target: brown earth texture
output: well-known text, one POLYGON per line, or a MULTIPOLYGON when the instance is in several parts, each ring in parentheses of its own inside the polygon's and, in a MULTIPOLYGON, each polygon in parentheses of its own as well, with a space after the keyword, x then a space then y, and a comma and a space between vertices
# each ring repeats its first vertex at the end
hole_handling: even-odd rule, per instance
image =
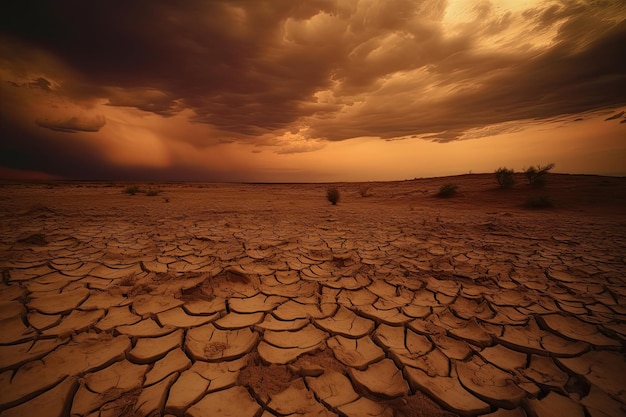
POLYGON ((236 416, 240 417, 317 416, 495 416, 499 417, 548 416, 615 417, 626 416, 626 178, 550 174, 544 188, 531 188, 520 175, 512 189, 499 189, 493 175, 482 174, 395 182, 337 185, 341 198, 336 206, 326 201, 327 184, 136 184, 142 189, 134 195, 124 192, 129 183, 0 183, 0 416, 103 417, 127 416, 236 416), (457 193, 448 199, 436 197, 441 185, 457 184, 457 193))

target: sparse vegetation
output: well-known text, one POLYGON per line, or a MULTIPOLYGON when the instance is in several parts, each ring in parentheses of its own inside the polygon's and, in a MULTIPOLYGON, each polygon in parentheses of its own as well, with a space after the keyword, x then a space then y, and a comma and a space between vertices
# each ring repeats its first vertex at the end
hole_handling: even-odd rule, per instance
POLYGON ((156 187, 149 187, 146 189, 144 189, 137 185, 128 185, 122 192, 131 195, 135 195, 139 193, 142 193, 146 195, 151 197, 160 195, 161 193, 160 189, 156 187))
POLYGON ((495 176, 500 188, 510 188, 514 185, 515 181, 514 176, 514 169, 509 169, 505 167, 499 167, 495 172, 495 176))
POLYGON ((126 187, 123 192, 130 195, 134 195, 140 192, 141 192, 141 190, 139 186, 135 185, 130 185, 126 187))
POLYGON ((327 189, 327 197, 328 201, 335 205, 339 202, 340 198, 340 194, 339 190, 336 186, 332 186, 327 189))
POLYGON ((458 185, 454 184, 445 184, 440 187, 438 194, 437 195, 437 196, 443 198, 448 198, 453 196, 457 194, 458 190, 458 185))
POLYGON ((531 166, 523 170, 529 184, 534 187, 541 187, 545 185, 547 181, 547 176, 549 171, 553 169, 555 165, 553 162, 545 166, 538 165, 536 166, 531 166))
POLYGON ((525 207, 533 209, 543 209, 553 207, 553 202, 547 195, 543 194, 541 195, 532 196, 527 199, 525 203, 525 207))
POLYGON ((371 187, 367 185, 363 185, 359 187, 359 192, 361 196, 362 197, 367 197, 371 196, 371 187))

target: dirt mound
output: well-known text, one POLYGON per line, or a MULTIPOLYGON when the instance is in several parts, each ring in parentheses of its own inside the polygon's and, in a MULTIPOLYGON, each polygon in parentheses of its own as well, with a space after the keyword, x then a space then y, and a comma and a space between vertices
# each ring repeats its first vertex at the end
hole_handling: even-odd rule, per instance
POLYGON ((40 233, 36 233, 38 234, 33 234, 23 238, 20 239, 19 238, 17 242, 23 244, 33 245, 38 246, 44 246, 48 244, 48 241, 45 235, 40 233))

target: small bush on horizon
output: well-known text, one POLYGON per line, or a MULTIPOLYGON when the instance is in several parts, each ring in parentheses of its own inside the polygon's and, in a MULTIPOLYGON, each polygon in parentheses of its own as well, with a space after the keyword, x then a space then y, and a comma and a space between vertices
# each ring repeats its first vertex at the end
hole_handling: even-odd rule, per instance
POLYGON ((524 173, 527 179, 529 184, 534 187, 541 187, 545 185, 547 181, 547 176, 549 171, 553 169, 555 165, 553 162, 547 165, 542 167, 541 165, 533 166, 524 169, 524 173))
POLYGON ((510 188, 514 185, 515 181, 514 176, 514 169, 509 169, 505 167, 499 167, 495 172, 495 176, 500 188, 510 188))
POLYGON ((340 194, 339 190, 336 186, 332 186, 327 189, 327 197, 328 201, 332 203, 332 205, 336 205, 339 202, 340 198, 340 194))
POLYGON ((149 188, 146 193, 147 196, 157 196, 160 194, 160 190, 156 188, 149 188))
POLYGON ((437 195, 437 196, 443 198, 448 198, 453 196, 457 194, 458 189, 458 185, 454 184, 445 184, 440 187, 438 194, 437 195))
POLYGON ((371 187, 366 185, 362 185, 359 189, 359 194, 360 192, 361 197, 367 197, 371 196, 371 187))
POLYGON ((140 192, 141 192, 141 190, 139 186, 135 185, 130 185, 126 187, 123 192, 130 195, 134 195, 140 192))
POLYGON ((525 207, 533 209, 542 209, 549 208, 553 207, 553 203, 549 196, 543 194, 541 195, 532 196, 527 199, 525 203, 525 207))

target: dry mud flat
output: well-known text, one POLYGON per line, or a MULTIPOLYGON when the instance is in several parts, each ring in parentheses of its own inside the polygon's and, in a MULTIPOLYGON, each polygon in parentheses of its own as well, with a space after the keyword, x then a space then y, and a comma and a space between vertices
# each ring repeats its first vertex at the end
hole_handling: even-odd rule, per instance
POLYGON ((486 415, 503 417, 530 416, 626 416, 626 246, 625 179, 553 175, 545 191, 557 204, 553 210, 532 211, 520 206, 534 191, 523 185, 507 191, 495 190, 492 176, 474 175, 455 178, 371 184, 371 197, 361 197, 358 184, 341 184, 342 202, 332 207, 325 199, 325 185, 160 184, 160 196, 125 195, 120 184, 5 184, 0 190, 0 416, 264 416, 403 416, 486 415), (458 182, 460 195, 446 201, 432 197, 440 184, 458 182))

